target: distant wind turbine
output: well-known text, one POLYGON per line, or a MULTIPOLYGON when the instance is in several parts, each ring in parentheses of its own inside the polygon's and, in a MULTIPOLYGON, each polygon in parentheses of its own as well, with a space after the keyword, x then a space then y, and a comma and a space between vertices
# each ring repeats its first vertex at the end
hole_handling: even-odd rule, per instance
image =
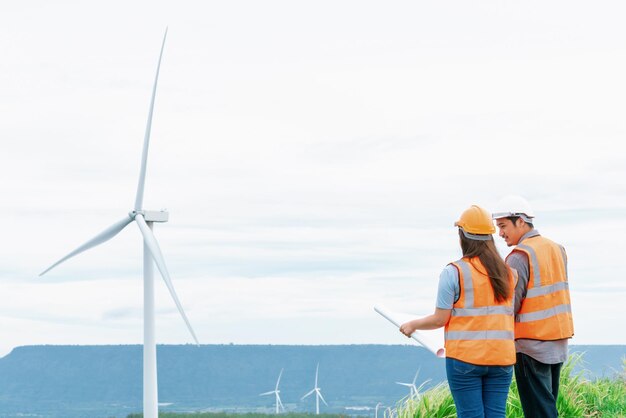
POLYGON ((285 412, 285 409, 280 399, 280 390, 278 389, 280 380, 282 375, 283 369, 281 369, 281 370, 278 377, 275 388, 273 391, 266 392, 259 395, 260 396, 264 396, 268 395, 275 394, 275 414, 279 414, 281 410, 285 412))
POLYGON ((417 396, 418 390, 415 384, 420 370, 419 367, 412 382, 410 383, 396 382, 397 384, 409 387, 410 393, 409 397, 410 396, 411 398, 415 396, 417 396))
POLYGON ((412 398, 419 398, 419 393, 423 386, 429 382, 430 382, 430 378, 420 384, 419 388, 415 385, 420 371, 419 367, 412 382, 412 383, 395 382, 397 383, 397 384, 409 387, 410 389, 409 399, 412 398))
POLYGON ((143 356, 143 417, 148 418, 158 418, 158 401, 155 330, 154 276, 154 263, 155 263, 194 341, 199 344, 196 336, 177 296, 158 243, 152 231, 154 222, 168 222, 168 211, 149 211, 143 209, 143 198, 150 136, 153 112, 159 71, 167 33, 166 28, 161 47, 152 93, 144 139, 141 165, 134 209, 126 216, 62 258, 40 274, 41 276, 63 262, 91 248, 106 242, 115 236, 133 221, 137 224, 144 241, 143 269, 144 277, 144 333, 143 356))
POLYGON ((315 385, 314 389, 313 389, 302 397, 301 400, 303 400, 310 395, 314 393, 316 394, 316 414, 319 415, 319 400, 321 399, 327 407, 328 405, 321 394, 320 388, 318 386, 318 374, 319 364, 318 362, 316 369, 315 381, 315 385))

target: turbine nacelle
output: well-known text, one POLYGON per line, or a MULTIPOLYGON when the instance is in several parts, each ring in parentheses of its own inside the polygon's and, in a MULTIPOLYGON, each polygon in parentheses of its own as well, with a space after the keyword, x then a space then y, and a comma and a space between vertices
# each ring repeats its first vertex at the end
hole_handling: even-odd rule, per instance
POLYGON ((146 222, 159 222, 161 223, 168 222, 169 218, 169 213, 165 210, 156 211, 140 210, 134 210, 129 213, 130 218, 134 220, 137 215, 142 215, 146 222))

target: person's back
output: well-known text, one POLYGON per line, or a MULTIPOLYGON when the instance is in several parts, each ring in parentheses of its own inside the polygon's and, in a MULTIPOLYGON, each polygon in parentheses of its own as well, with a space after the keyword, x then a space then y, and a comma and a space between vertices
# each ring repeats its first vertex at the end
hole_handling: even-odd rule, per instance
POLYGON ((523 198, 512 196, 503 199, 498 210, 492 215, 499 229, 499 234, 513 250, 506 258, 506 263, 518 272, 518 281, 515 291, 515 341, 517 357, 515 372, 521 403, 526 417, 549 418, 558 416, 556 404, 559 386, 560 370, 563 363, 567 358, 568 341, 573 335, 573 324, 567 275, 567 258, 564 247, 540 235, 534 227, 534 212, 523 198))
MULTIPOLYGON (((490 366, 496 365, 501 366, 515 364, 514 341, 513 303, 512 292, 508 298, 498 300, 493 289, 487 270, 478 257, 465 257, 450 264, 457 269, 459 286, 459 298, 452 306, 451 318, 445 327, 445 341, 446 357, 477 365, 490 366)), ((514 280, 511 273, 509 279, 509 288, 514 289, 514 280)))
POLYGON ((435 329, 445 325, 446 373, 459 418, 481 417, 492 418, 505 418, 506 403, 516 358, 515 353, 513 307, 514 272, 504 262, 498 253, 492 238, 495 229, 490 214, 482 208, 474 205, 464 212, 455 224, 459 230, 459 241, 463 255, 461 259, 447 265, 441 272, 435 312, 431 315, 402 324, 399 330, 408 337, 417 329, 435 329))
POLYGON ((571 305, 566 270, 565 251, 563 247, 548 239, 541 236, 537 231, 536 235, 528 236, 519 242, 512 253, 523 252, 530 268, 525 295, 516 314, 515 339, 528 339, 548 341, 567 339, 573 336, 573 322, 571 312, 571 305))

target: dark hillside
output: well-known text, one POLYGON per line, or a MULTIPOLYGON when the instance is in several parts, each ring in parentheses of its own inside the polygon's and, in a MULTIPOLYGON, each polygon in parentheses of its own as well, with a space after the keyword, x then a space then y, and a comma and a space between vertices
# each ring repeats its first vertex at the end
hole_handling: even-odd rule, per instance
MULTIPOLYGON (((422 368, 416 385, 428 379, 434 384, 445 380, 445 363, 423 349, 412 345, 339 345, 317 346, 231 345, 176 345, 158 346, 159 400, 173 405, 166 407, 172 410, 219 409, 261 410, 273 407, 274 397, 260 397, 259 393, 273 390, 280 368, 284 368, 280 386, 282 402, 292 411, 314 411, 314 399, 299 400, 313 387, 316 363, 320 364, 319 385, 330 407, 324 407, 326 412, 346 412, 345 407, 354 406, 374 407, 378 401, 390 406, 408 393, 408 388, 398 385, 395 381, 410 382, 418 368, 422 368)), ((50 417, 95 417, 124 416, 141 408, 142 386, 142 346, 20 346, 0 360, 0 417, 11 417, 18 413, 37 413, 50 417)), ((621 358, 626 356, 626 346, 573 346, 571 351, 584 351, 587 369, 602 376, 610 376, 612 370, 622 370, 621 358)))

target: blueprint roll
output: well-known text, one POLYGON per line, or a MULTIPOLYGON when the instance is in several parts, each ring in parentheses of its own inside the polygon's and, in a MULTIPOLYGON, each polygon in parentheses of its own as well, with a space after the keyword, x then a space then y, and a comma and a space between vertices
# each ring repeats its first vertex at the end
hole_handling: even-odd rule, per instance
MULTIPOLYGON (((445 358, 445 352, 442 329, 437 330, 421 331, 415 331, 411 336, 411 338, 439 358, 445 358)), ((374 310, 383 317, 398 328, 404 323, 420 317, 420 316, 399 312, 392 311, 379 305, 374 306, 374 310)))

